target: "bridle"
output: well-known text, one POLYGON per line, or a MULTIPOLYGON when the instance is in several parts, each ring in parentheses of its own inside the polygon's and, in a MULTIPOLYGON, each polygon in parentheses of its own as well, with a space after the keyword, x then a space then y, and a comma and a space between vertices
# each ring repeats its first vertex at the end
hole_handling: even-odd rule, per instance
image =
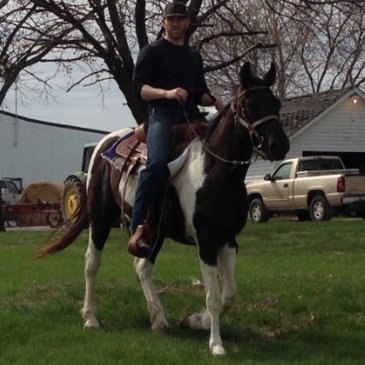
MULTIPOLYGON (((278 116, 273 114, 266 116, 255 121, 250 121, 246 111, 243 105, 244 103, 244 97, 249 91, 261 89, 271 89, 266 86, 256 86, 242 91, 237 95, 233 99, 230 104, 230 108, 233 114, 234 120, 237 126, 239 124, 248 130, 249 134, 253 147, 253 148, 257 155, 265 156, 262 150, 262 146, 264 139, 258 132, 256 128, 260 125, 270 120, 274 119, 279 121, 278 116)), ((201 139, 193 129, 193 132, 203 145, 203 148, 211 155, 221 161, 233 165, 238 166, 242 166, 252 164, 250 163, 255 161, 251 159, 247 160, 228 160, 218 155, 214 152, 208 147, 206 142, 201 139)), ((182 104, 184 116, 188 124, 191 126, 191 122, 190 122, 185 109, 182 104)))
POLYGON ((234 97, 234 98, 231 102, 230 107, 237 125, 240 124, 248 130, 249 134, 254 150, 257 154, 262 155, 262 145, 264 141, 264 137, 261 136, 257 130, 258 126, 266 122, 274 119, 279 121, 279 117, 273 114, 266 116, 255 121, 251 121, 244 106, 244 98, 247 93, 254 90, 263 89, 270 89, 266 86, 257 86, 244 90, 234 97))

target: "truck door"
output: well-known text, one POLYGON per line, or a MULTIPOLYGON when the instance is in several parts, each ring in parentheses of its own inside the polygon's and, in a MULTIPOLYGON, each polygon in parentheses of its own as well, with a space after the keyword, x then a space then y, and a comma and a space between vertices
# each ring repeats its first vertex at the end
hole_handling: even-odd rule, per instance
POLYGON ((293 162, 289 162, 283 164, 276 170, 271 179, 271 183, 269 186, 269 190, 266 195, 266 205, 272 209, 279 210, 283 210, 291 208, 291 199, 293 187, 293 179, 289 179, 293 162))

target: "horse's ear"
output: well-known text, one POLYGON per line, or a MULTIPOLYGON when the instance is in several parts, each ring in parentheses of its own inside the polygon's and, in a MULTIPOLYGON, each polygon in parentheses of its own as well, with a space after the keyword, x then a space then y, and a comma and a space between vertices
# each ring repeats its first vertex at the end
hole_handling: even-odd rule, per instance
POLYGON ((275 81, 276 77, 276 67, 274 63, 271 63, 271 65, 270 69, 266 75, 265 76, 263 80, 268 87, 269 85, 269 87, 273 85, 275 81))
POLYGON ((246 88, 248 87, 250 82, 252 79, 252 75, 251 66, 249 62, 245 62, 240 71, 240 77, 241 83, 244 88, 246 88))

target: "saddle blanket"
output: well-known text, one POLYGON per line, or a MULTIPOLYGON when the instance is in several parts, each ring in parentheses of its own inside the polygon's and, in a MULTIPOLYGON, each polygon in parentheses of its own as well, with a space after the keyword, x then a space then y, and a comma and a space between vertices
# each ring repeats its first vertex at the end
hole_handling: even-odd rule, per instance
MULTIPOLYGON (((127 171, 129 166, 132 168, 130 173, 138 177, 140 173, 145 167, 146 163, 146 159, 145 144, 141 141, 135 148, 135 154, 133 150, 129 159, 127 156, 122 156, 117 152, 123 149, 119 147, 124 143, 128 143, 127 140, 133 138, 137 132, 133 129, 124 136, 120 138, 108 149, 101 154, 102 158, 106 160, 118 170, 121 171, 127 171), (141 149, 138 149, 139 145, 143 145, 141 149)), ((168 164, 168 168, 170 172, 170 179, 176 175, 184 165, 187 159, 188 155, 188 148, 185 148, 182 153, 168 164)), ((135 139, 135 141, 139 141, 135 139)))

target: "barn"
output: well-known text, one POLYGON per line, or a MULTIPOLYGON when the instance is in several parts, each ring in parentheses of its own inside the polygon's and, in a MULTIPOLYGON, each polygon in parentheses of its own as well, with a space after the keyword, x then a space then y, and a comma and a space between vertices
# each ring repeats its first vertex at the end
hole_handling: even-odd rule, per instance
MULTIPOLYGON (((365 94, 358 88, 337 90, 286 99, 282 101, 281 118, 285 130, 290 139, 291 145, 287 158, 315 155, 337 155, 343 159, 346 168, 357 168, 365 174, 365 94)), ((267 173, 272 173, 279 162, 270 163, 259 159, 250 166, 247 176, 247 181, 261 178, 267 173)))
POLYGON ((0 111, 0 177, 22 178, 24 186, 37 181, 41 181, 62 182, 70 173, 81 169, 83 148, 85 144, 98 141, 107 133, 107 131, 64 125, 27 118, 3 111, 0 111))

